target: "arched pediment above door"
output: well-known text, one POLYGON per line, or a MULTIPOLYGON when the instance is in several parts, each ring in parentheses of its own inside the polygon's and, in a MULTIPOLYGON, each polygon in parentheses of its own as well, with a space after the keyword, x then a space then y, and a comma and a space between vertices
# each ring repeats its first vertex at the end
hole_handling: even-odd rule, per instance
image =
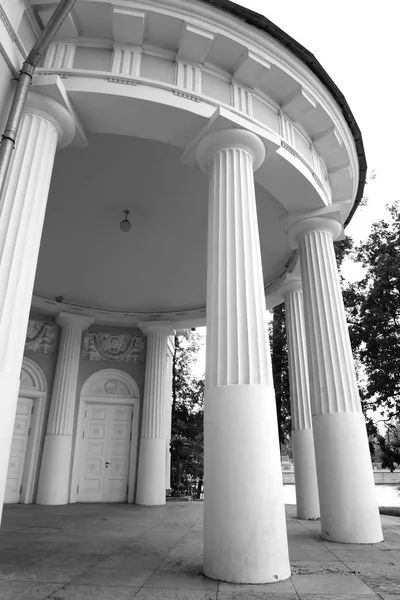
POLYGON ((137 385, 133 378, 123 371, 114 369, 105 369, 95 373, 87 379, 83 386, 81 394, 82 396, 103 397, 112 397, 139 398, 139 390, 137 385))
POLYGON ((24 358, 21 370, 20 381, 21 383, 21 387, 27 390, 38 392, 46 392, 47 388, 46 381, 45 377, 42 371, 35 362, 28 358, 24 358))

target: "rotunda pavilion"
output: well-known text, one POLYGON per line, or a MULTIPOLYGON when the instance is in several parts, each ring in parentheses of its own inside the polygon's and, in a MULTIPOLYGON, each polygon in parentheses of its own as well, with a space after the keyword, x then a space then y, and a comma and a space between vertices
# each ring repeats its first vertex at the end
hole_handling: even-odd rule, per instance
MULTIPOLYGON (((51 504, 82 502, 128 502, 151 506, 163 504, 168 481, 173 335, 183 329, 207 324, 207 351, 205 408, 205 485, 204 574, 230 582, 264 583, 285 579, 290 576, 275 402, 266 321, 266 308, 284 301, 286 305, 298 517, 321 518, 321 537, 343 543, 377 543, 382 537, 367 438, 359 397, 333 247, 363 194, 366 164, 360 131, 345 98, 312 54, 264 17, 225 0, 78 0, 47 52, 30 89, 0 210, 0 435, 1 442, 0 501, 51 504), (131 229, 119 229, 126 210, 131 229)), ((57 3, 53 0, 0 0, 0 125, 4 129, 18 70, 57 3)))

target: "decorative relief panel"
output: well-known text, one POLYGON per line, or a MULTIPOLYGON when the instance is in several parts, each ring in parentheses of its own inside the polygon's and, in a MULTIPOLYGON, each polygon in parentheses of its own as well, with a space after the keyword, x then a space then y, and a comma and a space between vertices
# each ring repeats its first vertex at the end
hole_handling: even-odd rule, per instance
POLYGON ((40 321, 30 320, 29 319, 25 345, 25 349, 46 354, 54 354, 57 329, 57 325, 50 323, 44 323, 40 321))
POLYGON ((100 382, 98 386, 95 389, 91 390, 91 394, 107 395, 130 396, 131 392, 124 383, 116 379, 108 379, 110 380, 100 382))
POLYGON ((86 332, 84 336, 83 355, 83 359, 95 361, 121 363, 137 363, 143 361, 144 353, 144 340, 142 336, 138 336, 125 334, 107 334, 92 332, 86 332))

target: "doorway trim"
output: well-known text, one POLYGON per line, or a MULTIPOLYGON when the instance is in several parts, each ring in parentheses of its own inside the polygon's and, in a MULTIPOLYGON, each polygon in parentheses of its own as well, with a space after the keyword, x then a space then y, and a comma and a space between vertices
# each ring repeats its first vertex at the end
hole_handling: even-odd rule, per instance
POLYGON ((24 398, 32 398, 34 411, 32 416, 30 425, 32 434, 28 444, 22 481, 22 492, 20 498, 20 503, 29 504, 33 503, 39 467, 39 458, 40 444, 43 437, 44 419, 44 411, 46 402, 47 390, 47 385, 45 376, 40 368, 35 362, 28 358, 24 357, 22 363, 20 379, 20 387, 18 396, 24 398))
POLYGON ((81 390, 74 448, 70 495, 70 503, 78 503, 78 495, 77 490, 79 483, 80 467, 79 463, 82 449, 81 442, 85 424, 85 413, 87 404, 102 404, 126 406, 132 406, 133 412, 132 437, 130 455, 130 461, 128 477, 128 492, 127 503, 133 503, 135 495, 139 427, 139 416, 140 398, 139 389, 134 379, 124 371, 116 369, 103 369, 90 376, 85 382, 81 390))

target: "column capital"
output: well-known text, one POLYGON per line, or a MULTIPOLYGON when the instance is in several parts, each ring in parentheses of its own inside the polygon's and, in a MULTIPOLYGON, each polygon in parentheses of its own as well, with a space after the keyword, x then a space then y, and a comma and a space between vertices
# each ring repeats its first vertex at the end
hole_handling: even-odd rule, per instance
POLYGON ((277 290, 277 293, 285 298, 288 294, 298 292, 302 292, 302 283, 300 277, 290 274, 285 274, 281 281, 279 286, 277 290))
POLYGON ((60 312, 57 316, 55 320, 56 324, 62 328, 68 326, 72 326, 83 331, 89 327, 94 323, 95 319, 87 316, 64 312, 60 312))
POLYGON ((318 210, 300 214, 291 214, 285 215, 280 219, 284 229, 288 234, 290 243, 293 249, 299 248, 299 240, 309 233, 315 231, 323 231, 331 233, 333 240, 338 239, 343 232, 342 218, 339 207, 331 206, 318 210))
POLYGON ((145 321, 137 323, 139 328, 140 328, 144 335, 149 336, 157 335, 161 335, 168 336, 175 335, 175 331, 173 325, 170 321, 145 321))
POLYGON ((221 151, 233 148, 240 149, 246 151, 252 156, 253 162, 253 170, 255 171, 261 166, 264 161, 266 152, 265 147, 261 139, 255 134, 247 130, 241 129, 227 129, 220 131, 215 131, 202 138, 198 144, 196 151, 196 159, 199 166, 204 172, 208 172, 209 168, 209 164, 214 155, 221 151))
POLYGON ((58 135, 58 149, 63 148, 69 145, 74 139, 76 131, 76 123, 72 114, 58 102, 52 98, 30 90, 24 109, 24 114, 35 114, 44 118, 51 122, 57 131, 58 135))

